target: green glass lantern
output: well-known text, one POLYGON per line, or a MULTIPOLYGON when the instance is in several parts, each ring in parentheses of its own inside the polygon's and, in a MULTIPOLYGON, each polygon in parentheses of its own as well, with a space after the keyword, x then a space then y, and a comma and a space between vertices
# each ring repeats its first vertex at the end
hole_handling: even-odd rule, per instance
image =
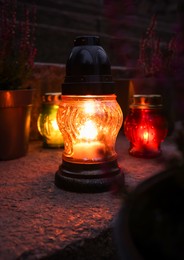
POLYGON ((45 93, 42 98, 42 105, 41 112, 39 115, 37 122, 38 130, 42 137, 43 143, 43 147, 48 148, 59 148, 63 147, 63 137, 58 127, 56 117, 60 102, 61 102, 61 95, 60 91, 55 93, 45 93))

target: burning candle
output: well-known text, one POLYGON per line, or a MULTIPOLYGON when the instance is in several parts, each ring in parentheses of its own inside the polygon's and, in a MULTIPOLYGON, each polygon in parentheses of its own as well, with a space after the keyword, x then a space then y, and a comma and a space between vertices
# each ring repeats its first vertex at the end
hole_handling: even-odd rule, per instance
MULTIPOLYGON (((98 131, 95 125, 95 123, 90 120, 80 127, 79 132, 79 139, 78 143, 74 144, 73 147, 73 156, 77 159, 75 160, 80 160, 89 161, 89 160, 93 161, 97 161, 102 159, 102 157, 105 157, 105 147, 104 143, 97 141, 98 131)), ((93 108, 92 107, 91 105, 85 109, 87 114, 90 110, 88 109, 89 107, 93 108)))
POLYGON ((59 106, 59 104, 61 100, 61 93, 45 93, 45 94, 42 98, 43 102, 42 103, 42 108, 37 121, 38 129, 41 135, 42 135, 43 143, 43 147, 50 148, 56 148, 63 147, 63 137, 60 131, 57 123, 56 116, 59 106))
POLYGON ((88 163, 95 162, 103 162, 109 160, 116 157, 115 146, 115 138, 117 134, 117 129, 119 129, 121 122, 117 120, 121 115, 121 111, 119 106, 115 99, 116 99, 115 95, 111 95, 109 96, 76 96, 78 97, 63 96, 62 103, 59 108, 58 113, 58 119, 60 130, 62 131, 65 142, 65 149, 63 153, 63 158, 68 161, 88 163), (64 114, 70 114, 70 121, 64 114), (112 130, 111 128, 112 124, 115 124, 112 130))
POLYGON ((73 48, 67 61, 66 68, 66 74, 64 82, 62 85, 62 100, 57 113, 57 120, 59 127, 64 139, 64 150, 62 154, 62 163, 55 175, 55 184, 61 188, 74 191, 91 192, 110 190, 113 181, 122 181, 123 177, 117 162, 117 155, 115 149, 115 144, 116 138, 122 124, 123 116, 121 109, 116 99, 114 84, 112 79, 109 60, 103 48, 100 46, 99 37, 93 36, 80 36, 75 39, 73 48))
POLYGON ((95 143, 95 141, 93 142, 82 142, 74 145, 73 148, 73 156, 77 159, 75 160, 93 161, 97 161, 101 159, 103 158, 101 157, 105 157, 105 145, 97 141, 95 143))
POLYGON ((133 102, 130 106, 129 113, 125 119, 124 130, 126 136, 130 142, 130 146, 129 153, 134 156, 141 157, 151 158, 160 155, 161 151, 160 146, 167 134, 167 123, 163 112, 161 100, 161 95, 133 95, 133 102))

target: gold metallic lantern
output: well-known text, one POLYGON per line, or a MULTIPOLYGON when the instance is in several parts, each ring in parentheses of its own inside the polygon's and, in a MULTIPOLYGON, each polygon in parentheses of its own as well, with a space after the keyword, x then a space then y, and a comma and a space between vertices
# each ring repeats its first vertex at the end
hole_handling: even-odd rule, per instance
POLYGON ((45 93, 45 94, 42 98, 42 105, 41 112, 39 115, 37 122, 38 129, 41 135, 42 135, 43 143, 43 147, 48 148, 58 148, 63 147, 63 137, 58 127, 56 117, 59 106, 59 104, 61 101, 61 93, 57 92, 58 93, 45 93))
POLYGON ((116 96, 114 92, 114 86, 112 79, 109 60, 104 50, 99 44, 99 38, 92 36, 86 36, 82 37, 77 37, 74 43, 74 47, 68 60, 66 67, 66 75, 64 83, 62 86, 62 102, 59 107, 57 115, 58 124, 64 138, 64 150, 62 159, 62 163, 55 175, 55 182, 58 187, 69 190, 83 192, 96 192, 108 190, 112 187, 113 182, 123 176, 117 162, 117 155, 115 149, 115 142, 123 120, 123 115, 120 107, 116 100, 116 96))

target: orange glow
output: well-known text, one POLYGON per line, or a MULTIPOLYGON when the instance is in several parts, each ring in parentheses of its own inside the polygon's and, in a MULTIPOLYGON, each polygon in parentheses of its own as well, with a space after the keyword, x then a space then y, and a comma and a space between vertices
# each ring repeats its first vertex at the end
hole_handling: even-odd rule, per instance
POLYGON ((88 121, 82 126, 81 125, 79 132, 80 130, 80 133, 79 138, 82 139, 87 140, 85 141, 90 141, 95 140, 96 136, 97 138, 98 132, 94 122, 90 120, 88 121))
MULTIPOLYGON (((96 126, 94 121, 90 120, 88 120, 81 126, 79 130, 80 134, 78 140, 78 141, 73 147, 73 153, 76 159, 91 160, 96 160, 101 158, 105 153, 105 145, 99 141, 97 141, 98 134, 98 130, 96 126)), ((91 112, 93 108, 92 106, 85 106, 86 111, 91 112)))
POLYGON ((101 162, 105 160, 111 160, 116 156, 115 147, 115 143, 117 135, 122 123, 123 117, 121 109, 116 100, 116 95, 109 95, 107 96, 71 96, 63 96, 61 104, 58 111, 57 117, 59 128, 63 135, 65 144, 64 147, 63 159, 67 161, 78 162, 78 161, 82 162, 83 161, 91 163, 95 161, 97 162, 101 162))
POLYGON ((93 114, 95 111, 95 105, 93 101, 88 102, 84 103, 84 109, 86 114, 93 114))

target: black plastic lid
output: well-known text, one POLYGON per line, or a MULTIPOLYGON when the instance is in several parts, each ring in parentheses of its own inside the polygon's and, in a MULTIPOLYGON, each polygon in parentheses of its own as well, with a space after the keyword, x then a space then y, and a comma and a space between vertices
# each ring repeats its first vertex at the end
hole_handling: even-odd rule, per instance
POLYGON ((100 38, 97 36, 78 36, 74 41, 74 46, 69 56, 66 66, 66 74, 64 82, 62 86, 62 95, 102 95, 111 94, 115 93, 114 84, 112 81, 111 69, 111 65, 108 57, 104 49, 100 45, 100 38))

